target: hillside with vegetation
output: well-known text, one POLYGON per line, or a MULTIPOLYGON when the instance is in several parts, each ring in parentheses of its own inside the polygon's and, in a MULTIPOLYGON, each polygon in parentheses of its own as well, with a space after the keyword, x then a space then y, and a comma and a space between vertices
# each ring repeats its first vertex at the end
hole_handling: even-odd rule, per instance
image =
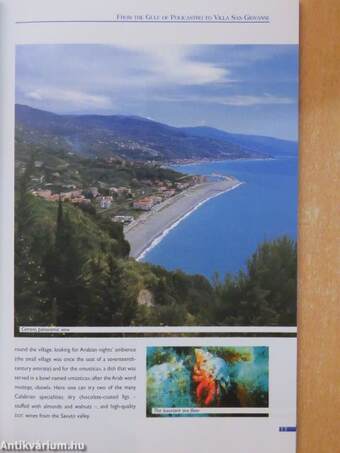
POLYGON ((123 216, 138 217, 142 211, 134 208, 134 202, 147 197, 154 197, 158 202, 175 195, 185 189, 199 182, 202 178, 189 176, 161 166, 156 163, 137 162, 114 157, 108 158, 88 158, 70 152, 62 148, 52 150, 43 144, 35 145, 23 143, 18 137, 16 143, 16 180, 17 186, 25 171, 29 172, 27 188, 34 195, 54 202, 60 197, 86 210, 94 210, 106 217, 123 216))

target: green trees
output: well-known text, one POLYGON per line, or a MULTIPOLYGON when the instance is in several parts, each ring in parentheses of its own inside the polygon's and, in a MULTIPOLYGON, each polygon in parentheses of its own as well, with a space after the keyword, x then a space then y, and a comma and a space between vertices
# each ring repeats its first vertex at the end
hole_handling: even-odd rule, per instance
POLYGON ((26 324, 43 323, 47 323, 49 318, 46 314, 46 307, 49 303, 46 298, 45 289, 45 285, 43 279, 43 269, 41 259, 43 255, 46 243, 48 240, 49 230, 45 227, 43 232, 39 227, 35 228, 36 217, 38 213, 36 209, 36 200, 29 191, 29 184, 31 175, 33 171, 33 157, 28 163, 26 169, 18 180, 16 185, 15 224, 15 320, 18 325, 22 323, 26 324))
POLYGON ((86 252, 82 247, 79 235, 78 236, 75 222, 72 222, 68 213, 64 213, 63 203, 59 200, 54 242, 52 243, 43 260, 44 268, 44 276, 47 283, 47 291, 48 297, 51 302, 52 322, 57 325, 78 325, 79 319, 81 302, 85 294, 85 289, 82 271, 87 258, 86 252))
POLYGON ((123 269, 120 261, 111 256, 103 257, 93 259, 89 264, 85 275, 86 287, 84 296, 81 306, 80 324, 90 326, 126 326, 131 324, 136 312, 137 301, 128 297, 125 287, 123 269))
POLYGON ((215 289, 217 298, 216 307, 216 317, 220 325, 283 325, 288 326, 296 324, 297 275, 297 257, 296 242, 284 236, 279 239, 261 244, 253 255, 248 261, 246 272, 241 272, 236 276, 226 276, 224 283, 216 282, 215 289))
POLYGON ((113 222, 107 217, 98 217, 97 222, 101 229, 104 230, 115 243, 115 255, 121 257, 125 258, 129 256, 130 250, 130 246, 129 242, 125 239, 123 231, 123 225, 120 223, 113 222))
POLYGON ((48 297, 51 304, 51 320, 54 325, 129 325, 132 317, 131 306, 124 294, 121 267, 118 263, 119 258, 127 256, 129 249, 129 245, 124 239, 121 226, 114 226, 112 222, 98 217, 98 223, 93 223, 92 217, 82 214, 80 210, 66 204, 66 213, 64 203, 59 201, 56 218, 55 237, 43 260, 45 278, 48 297))

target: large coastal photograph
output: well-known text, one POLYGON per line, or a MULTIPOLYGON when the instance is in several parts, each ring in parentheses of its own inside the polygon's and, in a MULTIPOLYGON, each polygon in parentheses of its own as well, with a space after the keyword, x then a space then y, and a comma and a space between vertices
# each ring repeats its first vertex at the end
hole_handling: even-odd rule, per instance
POLYGON ((298 47, 293 45, 197 45, 142 46, 137 44, 129 47, 101 44, 60 44, 18 45, 16 51, 15 161, 15 324, 17 333, 20 326, 110 326, 127 327, 160 326, 296 326, 297 289, 298 75, 298 47))

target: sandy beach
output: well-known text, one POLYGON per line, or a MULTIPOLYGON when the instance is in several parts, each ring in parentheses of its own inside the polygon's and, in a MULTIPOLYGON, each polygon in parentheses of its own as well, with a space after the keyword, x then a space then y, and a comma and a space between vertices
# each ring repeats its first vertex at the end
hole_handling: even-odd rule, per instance
POLYGON ((236 188, 243 183, 232 177, 225 177, 217 181, 205 182, 192 187, 169 199, 155 206, 152 210, 142 214, 139 218, 124 229, 125 237, 129 241, 131 248, 130 256, 140 260, 147 251, 161 241, 165 235, 181 221, 207 201, 223 193, 236 188))

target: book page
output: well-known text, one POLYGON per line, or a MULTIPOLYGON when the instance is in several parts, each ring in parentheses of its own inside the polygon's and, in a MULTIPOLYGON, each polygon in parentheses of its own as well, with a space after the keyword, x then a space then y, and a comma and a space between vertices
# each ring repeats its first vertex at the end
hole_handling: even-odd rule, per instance
POLYGON ((231 452, 295 452, 296 421, 296 336, 297 268, 298 121, 298 2, 284 0, 269 4, 259 1, 166 2, 100 1, 47 2, 32 0, 1 3, 3 27, 2 61, 11 69, 1 79, 2 104, 2 210, 8 220, 1 231, 5 246, 2 253, 2 382, 0 430, 3 448, 134 453, 154 452, 203 453, 213 445, 231 452))

